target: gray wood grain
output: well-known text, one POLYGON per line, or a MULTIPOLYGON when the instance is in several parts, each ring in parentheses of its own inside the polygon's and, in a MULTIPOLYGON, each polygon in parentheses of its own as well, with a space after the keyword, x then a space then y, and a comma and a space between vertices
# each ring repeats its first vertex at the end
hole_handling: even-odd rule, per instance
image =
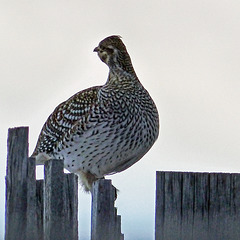
POLYGON ((64 202, 65 206, 64 205, 65 211, 65 227, 64 225, 65 230, 65 234, 67 237, 67 239, 76 240, 78 240, 78 180, 77 175, 73 174, 64 174, 64 181, 65 179, 64 186, 64 194, 65 194, 64 198, 64 202))
POLYGON ((43 193, 44 185, 44 180, 42 179, 36 181, 36 211, 37 223, 38 235, 37 240, 44 240, 43 220, 44 204, 44 197, 43 193))
POLYGON ((66 230, 64 227, 65 220, 64 216, 65 216, 64 196, 63 191, 64 193, 64 180, 63 165, 63 161, 54 159, 46 162, 44 169, 44 214, 43 212, 44 218, 44 239, 47 240, 57 239, 60 240, 65 240, 66 238, 65 234, 66 230))
POLYGON ((63 174, 63 167, 64 165, 62 160, 53 160, 46 161, 44 171, 44 211, 43 215, 44 233, 44 240, 50 240, 54 239, 63 240, 69 239, 74 240, 78 240, 78 180, 76 174, 63 174))
POLYGON ((35 159, 31 158, 28 158, 27 161, 28 161, 27 168, 27 222, 26 239, 29 240, 33 240, 38 239, 38 221, 36 213, 37 209, 36 194, 36 178, 35 169, 36 165, 35 163, 35 159))
POLYGON ((240 185, 240 174, 220 173, 199 173, 177 172, 157 172, 156 203, 155 236, 155 240, 166 240, 170 239, 187 240, 214 240, 218 239, 225 240, 233 240, 240 239, 240 232, 239 228, 240 224, 240 193, 239 189, 240 185))
POLYGON ((16 240, 14 239, 22 240, 26 239, 27 217, 27 172, 28 144, 28 127, 22 127, 20 128, 15 128, 9 129, 8 133, 7 150, 8 148, 7 159, 6 184, 6 198, 5 231, 5 239, 8 240, 16 240))

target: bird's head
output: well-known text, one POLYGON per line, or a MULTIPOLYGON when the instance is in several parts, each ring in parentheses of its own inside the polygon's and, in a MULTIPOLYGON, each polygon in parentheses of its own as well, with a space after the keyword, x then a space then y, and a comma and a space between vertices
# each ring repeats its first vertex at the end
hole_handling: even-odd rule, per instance
POLYGON ((97 52, 100 59, 109 66, 110 69, 114 67, 117 67, 127 71, 128 70, 133 69, 132 66, 131 62, 130 57, 124 44, 122 41, 120 36, 119 36, 113 35, 115 36, 110 36, 102 40, 99 44, 94 50, 94 52, 97 52))

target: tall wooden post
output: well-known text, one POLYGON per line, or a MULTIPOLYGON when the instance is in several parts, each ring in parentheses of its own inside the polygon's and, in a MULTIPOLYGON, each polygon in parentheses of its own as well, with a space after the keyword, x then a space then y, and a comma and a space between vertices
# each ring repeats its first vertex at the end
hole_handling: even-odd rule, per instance
POLYGON ((16 239, 21 240, 30 239, 34 239, 36 235, 36 228, 31 224, 36 222, 33 212, 35 208, 33 197, 35 193, 34 182, 31 182, 35 175, 35 167, 31 161, 28 161, 28 127, 22 127, 16 128, 9 129, 8 134, 8 144, 7 142, 8 149, 7 162, 6 185, 6 194, 5 237, 6 240, 14 240, 16 239), (31 215, 33 217, 32 222, 29 220, 31 215), (34 228, 29 228, 30 225, 34 228))

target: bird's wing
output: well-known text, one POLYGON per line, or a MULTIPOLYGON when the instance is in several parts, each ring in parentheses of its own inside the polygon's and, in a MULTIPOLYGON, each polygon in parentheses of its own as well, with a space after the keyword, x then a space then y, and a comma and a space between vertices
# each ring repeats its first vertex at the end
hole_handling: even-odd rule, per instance
POLYGON ((97 87, 92 87, 84 90, 77 93, 67 100, 56 107, 52 114, 48 118, 43 127, 39 136, 37 144, 32 156, 33 157, 43 152, 48 154, 53 152, 53 150, 57 147, 59 142, 66 136, 76 124, 82 121, 87 118, 87 117, 91 112, 93 107, 97 102, 100 86, 95 86, 97 87))

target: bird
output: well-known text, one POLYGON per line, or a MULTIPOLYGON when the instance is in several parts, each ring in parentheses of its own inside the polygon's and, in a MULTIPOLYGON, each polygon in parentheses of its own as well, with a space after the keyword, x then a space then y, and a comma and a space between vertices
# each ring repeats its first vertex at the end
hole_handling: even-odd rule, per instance
POLYGON ((108 66, 109 72, 105 85, 91 87, 78 92, 68 99, 57 106, 43 126, 37 141, 36 146, 31 157, 35 158, 37 166, 43 164, 50 159, 62 159, 64 162, 64 168, 70 172, 78 175, 84 190, 91 192, 93 183, 97 180, 109 175, 121 172, 127 169, 140 160, 149 150, 153 145, 157 139, 159 134, 159 116, 157 108, 153 100, 147 90, 143 87, 136 74, 132 64, 131 59, 123 42, 120 36, 115 35, 104 38, 93 51, 97 53, 100 60, 108 66))

